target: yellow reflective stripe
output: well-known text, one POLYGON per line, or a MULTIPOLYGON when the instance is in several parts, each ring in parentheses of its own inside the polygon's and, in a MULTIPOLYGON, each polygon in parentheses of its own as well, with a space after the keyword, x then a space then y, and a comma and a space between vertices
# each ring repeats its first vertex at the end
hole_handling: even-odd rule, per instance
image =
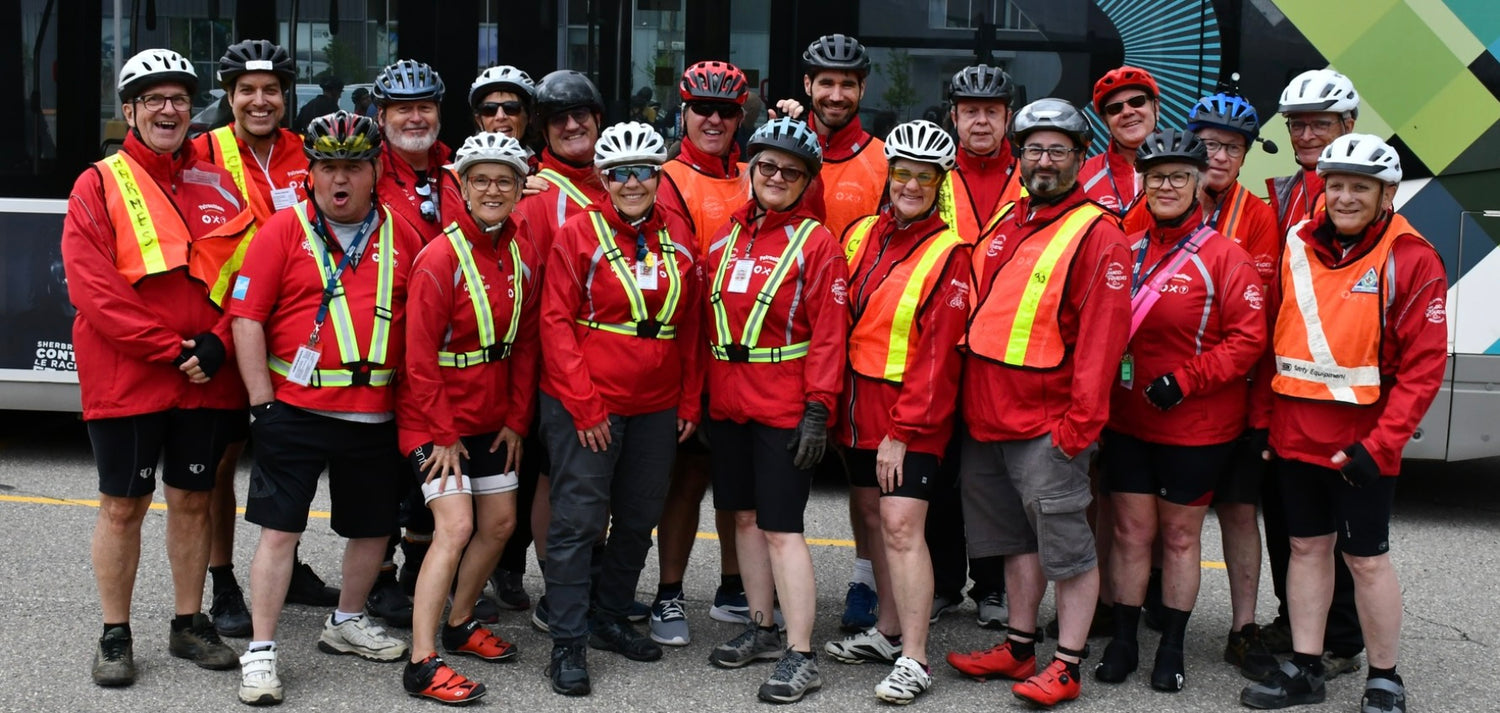
POLYGON ((742 227, 738 222, 734 222, 727 240, 721 259, 711 286, 710 301, 714 316, 718 344, 729 344, 733 341, 732 332, 729 325, 727 312, 722 304, 722 287, 728 264, 733 262, 735 243, 742 227))
POLYGON ((475 313, 481 348, 485 349, 496 344, 493 313, 490 306, 483 279, 474 260, 469 242, 459 229, 457 221, 445 228, 445 234, 453 249, 468 289, 470 301, 475 313))
POLYGON ((634 277, 624 262, 622 250, 616 245, 612 244, 613 232, 602 215, 598 211, 589 213, 593 223, 597 240, 605 258, 621 283, 630 305, 632 321, 646 321, 650 316, 645 303, 644 295, 636 284, 634 277))
POLYGON ((938 262, 963 241, 956 231, 951 229, 936 235, 922 255, 903 289, 892 320, 891 333, 885 368, 885 379, 889 381, 902 381, 907 363, 909 348, 909 337, 917 311, 923 299, 923 288, 931 272, 938 267, 938 262))
MULTIPOLYGON (((375 256, 378 263, 376 307, 373 326, 370 353, 366 361, 372 364, 382 364, 386 362, 393 311, 394 271, 392 217, 387 208, 380 231, 381 238, 379 249, 375 256)), ((344 312, 348 313, 347 301, 344 301, 344 312)), ((351 318, 350 336, 354 335, 351 318)))
MULTIPOLYGON (((639 336, 637 329, 637 322, 620 324, 614 323, 604 323, 582 319, 575 319, 577 323, 593 329, 634 337, 639 336)), ((675 326, 665 324, 660 327, 656 339, 675 339, 676 333, 675 326)))
POLYGON ((567 178, 554 170, 549 168, 542 168, 537 175, 541 178, 551 183, 558 188, 580 207, 587 207, 591 203, 590 199, 567 178))
POLYGON ((937 203, 940 216, 950 228, 957 229, 955 188, 954 184, 956 180, 956 171, 950 170, 946 172, 945 177, 939 188, 937 199, 937 203))
POLYGON ((804 220, 791 237, 781 255, 777 266, 759 292, 745 325, 745 333, 740 343, 747 347, 751 347, 757 344, 771 303, 790 271, 790 267, 817 223, 812 220, 804 220))
MULTIPOLYGON (((353 373, 347 370, 316 369, 308 385, 313 388, 328 387, 348 387, 353 385, 353 373)), ((387 386, 393 381, 395 369, 376 369, 370 371, 370 386, 379 387, 387 386)), ((270 370, 284 377, 288 375, 291 367, 290 363, 271 354, 268 358, 268 366, 270 370)))
POLYGON ((158 233, 132 169, 132 163, 124 153, 117 153, 103 160, 110 169, 109 173, 123 198, 123 203, 129 215, 140 252, 146 275, 163 273, 169 270, 161 250, 158 233))
POLYGON ((214 130, 209 133, 219 154, 223 159, 223 166, 231 175, 241 195, 248 200, 250 194, 248 190, 244 174, 244 166, 241 153, 231 127, 225 126, 214 130))
POLYGON ((230 277, 240 269, 256 229, 253 222, 252 227, 247 230, 229 259, 221 266, 216 280, 210 291, 210 298, 215 304, 222 305, 225 296, 231 286, 232 281, 230 277))
POLYGON ((1016 203, 1012 202, 1002 206, 983 228, 982 235, 988 233, 996 227, 999 223, 1010 211, 1016 203))
MULTIPOLYGON (((655 320, 665 326, 674 314, 680 299, 681 289, 681 282, 676 260, 676 247, 666 229, 658 231, 658 238, 662 251, 667 274, 668 286, 667 296, 655 320)), ((644 295, 642 301, 644 305, 644 295)))
POLYGON ((844 247, 846 261, 848 262, 851 270, 856 266, 860 248, 872 227, 877 220, 877 216, 872 215, 861 220, 848 235, 847 241, 844 247))
POLYGON ((1092 204, 1086 204, 1070 214, 1039 257, 1025 289, 1012 326, 1004 360, 1008 364, 1024 364, 1026 353, 1030 344, 1030 336, 1041 300, 1051 282, 1059 259, 1083 228, 1100 214, 1100 210, 1092 204))
MULTIPOLYGON (((810 347, 810 341, 779 347, 753 348, 747 350, 748 362, 753 363, 777 363, 805 357, 809 353, 810 347)), ((711 345, 711 352, 713 357, 722 361, 731 360, 728 351, 723 345, 711 345)))

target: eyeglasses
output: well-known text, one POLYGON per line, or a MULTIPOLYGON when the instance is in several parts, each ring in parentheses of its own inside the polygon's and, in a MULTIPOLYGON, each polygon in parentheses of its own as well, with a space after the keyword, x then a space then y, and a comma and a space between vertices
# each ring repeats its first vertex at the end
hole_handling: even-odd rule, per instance
POLYGON ((523 113, 524 109, 524 103, 515 100, 499 102, 485 102, 481 104, 478 109, 478 114, 484 117, 489 118, 496 116, 501 110, 508 116, 517 116, 523 113))
POLYGON ((498 193, 510 193, 517 187, 517 180, 507 177, 492 178, 488 176, 474 176, 466 179, 470 187, 480 193, 486 192, 493 187, 498 193))
POLYGON ((1103 108, 1105 116, 1115 116, 1123 112, 1126 106, 1138 109, 1144 107, 1151 97, 1144 94, 1139 94, 1124 100, 1105 104, 1103 108))
POLYGON ((654 178, 658 175, 660 168, 656 166, 646 165, 635 165, 633 166, 618 166, 605 170, 605 176, 612 182, 622 184, 627 183, 632 177, 641 182, 645 182, 654 178))
POLYGON ((920 187, 934 187, 942 180, 941 174, 923 171, 918 173, 904 168, 892 168, 889 173, 890 178, 896 185, 905 185, 915 179, 920 187))
POLYGON ((184 112, 191 108, 191 98, 187 95, 177 95, 167 96, 155 94, 136 97, 135 102, 144 105, 147 110, 155 112, 163 109, 169 101, 175 111, 184 112))
POLYGON ((1169 174, 1165 174, 1152 172, 1145 175, 1144 180, 1145 186, 1150 189, 1161 189, 1164 184, 1168 184, 1173 188, 1184 188, 1193 176, 1192 172, 1182 171, 1169 174))
POLYGON ((756 164, 756 169, 759 174, 766 178, 772 178, 779 172, 783 179, 790 183, 797 183, 807 176, 807 172, 801 169, 786 166, 782 166, 766 161, 761 161, 756 164))
POLYGON ((693 113, 701 117, 707 118, 716 114, 724 121, 741 118, 743 114, 743 108, 739 105, 731 103, 711 102, 695 102, 688 104, 688 109, 693 113))
POLYGON ((580 125, 584 125, 587 120, 592 117, 592 112, 590 108, 586 107, 577 107, 568 111, 552 115, 548 119, 549 126, 560 128, 564 127, 571 121, 580 125))
POLYGON ((1043 155, 1050 157, 1053 162, 1061 162, 1074 153, 1081 151, 1081 149, 1058 146, 1045 147, 1034 145, 1028 145, 1021 149, 1021 157, 1029 161, 1039 161, 1043 155))
POLYGON ((1319 119, 1310 121, 1306 120, 1296 120, 1288 119, 1287 124, 1290 135, 1295 136, 1299 135, 1310 129, 1316 135, 1321 136, 1325 136, 1329 134, 1333 128, 1336 122, 1330 119, 1319 119))
POLYGON ((1201 140, 1207 151, 1207 154, 1211 156, 1222 150, 1231 158, 1238 158, 1244 155, 1247 147, 1243 144, 1218 142, 1213 140, 1205 139, 1201 140))
POLYGON ((419 206, 419 210, 423 219, 430 221, 436 221, 438 216, 438 211, 436 203, 432 198, 432 186, 430 182, 423 182, 415 187, 415 193, 424 199, 419 206))

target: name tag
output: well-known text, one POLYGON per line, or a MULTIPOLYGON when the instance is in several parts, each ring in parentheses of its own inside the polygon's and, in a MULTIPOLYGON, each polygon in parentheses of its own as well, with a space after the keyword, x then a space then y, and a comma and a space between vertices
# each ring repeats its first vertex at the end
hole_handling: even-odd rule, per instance
POLYGON ((309 386, 321 356, 321 348, 304 345, 299 347, 289 370, 287 377, 289 382, 302 386, 309 386))
POLYGON ((753 273, 754 260, 741 259, 735 261, 727 291, 733 293, 745 293, 748 289, 750 279, 753 273))
POLYGON ((271 194, 274 210, 279 211, 289 207, 294 206, 297 202, 297 194, 295 189, 291 188, 273 188, 271 194))
POLYGON ((635 278, 638 289, 645 291, 658 289, 658 275, 655 267, 656 261, 654 253, 648 253, 644 259, 637 262, 635 268, 635 278))
POLYGON ((1127 389, 1133 389, 1134 373, 1134 365, 1133 356, 1127 353, 1123 355, 1120 364, 1120 382, 1123 387, 1127 389))
POLYGON ((215 173, 194 168, 183 171, 182 178, 185 183, 214 186, 220 186, 219 176, 215 173))

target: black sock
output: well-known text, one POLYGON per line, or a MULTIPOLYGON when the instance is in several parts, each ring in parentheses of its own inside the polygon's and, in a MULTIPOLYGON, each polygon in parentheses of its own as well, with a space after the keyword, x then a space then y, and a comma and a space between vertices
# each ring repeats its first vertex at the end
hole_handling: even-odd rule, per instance
POLYGON ((1113 604, 1114 626, 1114 638, 1125 642, 1134 643, 1138 642, 1138 634, 1139 620, 1142 607, 1128 605, 1117 602, 1113 604))
POLYGON ((1390 680, 1400 685, 1405 686, 1401 678, 1397 673, 1394 666, 1390 668, 1377 668, 1370 665, 1367 669, 1368 673, 1367 680, 1379 678, 1390 680))
POLYGON ((190 628, 195 615, 190 614, 186 615, 175 615, 171 622, 171 631, 175 632, 186 630, 190 628))
POLYGON ((1070 662, 1055 655, 1053 659, 1064 663, 1066 672, 1075 679, 1079 679, 1081 663, 1085 652, 1069 649, 1060 645, 1056 649, 1057 654, 1067 655, 1080 659, 1075 662, 1070 662))
POLYGON ((683 591, 682 582, 679 581, 675 582, 662 582, 659 586, 656 598, 658 601, 682 598, 683 591))
POLYGON ((815 661, 817 655, 815 651, 809 651, 804 652, 802 651, 796 651, 801 655, 809 660, 815 661))
POLYGON ((731 575, 721 575, 721 581, 720 588, 726 590, 736 593, 744 592, 744 585, 740 574, 733 574, 731 575))
POLYGON ((1292 658, 1292 663, 1298 667, 1307 671, 1315 675, 1322 675, 1324 670, 1320 654, 1306 654, 1298 652, 1294 652, 1292 658))
POLYGON ((103 623, 103 633, 106 634, 112 629, 117 628, 123 629, 127 637, 131 637, 131 628, 128 621, 124 623, 103 623))
POLYGON ((233 564, 210 566, 208 570, 212 580, 212 590, 214 595, 219 595, 222 591, 240 589, 233 573, 233 564))
POLYGON ((1161 645, 1180 650, 1184 648, 1185 634, 1191 611, 1178 610, 1162 605, 1161 610, 1163 614, 1163 629, 1161 645))
POLYGON ((1009 626, 1007 639, 1014 657, 1020 661, 1035 657, 1035 651, 1037 632, 1028 632, 1009 626))

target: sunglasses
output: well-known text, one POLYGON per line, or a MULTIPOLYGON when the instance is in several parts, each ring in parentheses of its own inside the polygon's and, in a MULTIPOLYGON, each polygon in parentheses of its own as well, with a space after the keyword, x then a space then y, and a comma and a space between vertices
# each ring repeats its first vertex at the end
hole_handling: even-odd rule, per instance
POLYGON ((796 183, 802 180, 808 173, 801 169, 785 166, 779 166, 773 163, 763 161, 756 164, 756 169, 759 174, 766 178, 772 178, 779 172, 784 180, 790 183, 796 183))
POLYGON ((729 103, 707 102, 696 102, 688 104, 688 109, 693 113, 701 117, 707 118, 716 114, 723 120, 732 120, 743 116, 743 110, 740 105, 729 103))
POLYGON ((929 172, 915 172, 902 168, 890 169, 890 177, 895 184, 904 185, 915 179, 920 187, 933 187, 941 181, 941 175, 929 172))
POLYGON ((517 116, 523 113, 525 107, 521 101, 514 100, 499 102, 485 102, 480 105, 478 109, 478 114, 486 118, 495 117, 501 110, 508 116, 517 116))
POLYGON ((548 119, 548 124, 553 127, 560 128, 565 127, 571 121, 582 126, 593 116, 592 110, 587 107, 578 107, 568 111, 552 115, 548 119))
POLYGON ((433 191, 431 183, 425 182, 416 186, 414 190, 416 194, 424 199, 419 206, 419 211, 423 219, 430 221, 436 221, 438 216, 436 202, 431 198, 433 191))
POLYGON ((646 165, 636 165, 634 166, 619 166, 605 170, 605 176, 612 182, 622 184, 627 183, 632 177, 641 183, 653 179, 658 175, 660 168, 656 166, 646 165))
POLYGON ((1140 94, 1121 101, 1109 103, 1103 106, 1105 116, 1115 116, 1123 112, 1126 106, 1138 109, 1144 107, 1150 99, 1146 94, 1140 94))

